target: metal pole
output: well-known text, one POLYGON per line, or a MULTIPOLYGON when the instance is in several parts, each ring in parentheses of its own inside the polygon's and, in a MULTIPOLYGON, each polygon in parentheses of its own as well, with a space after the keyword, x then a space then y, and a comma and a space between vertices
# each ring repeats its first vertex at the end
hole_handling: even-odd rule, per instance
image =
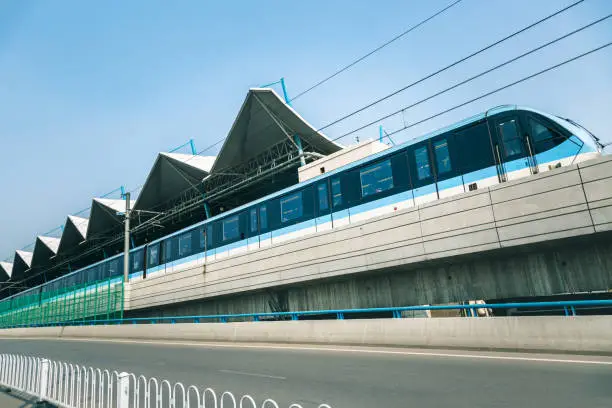
POLYGON ((304 166, 306 164, 303 150, 302 146, 301 139, 298 134, 295 134, 294 137, 295 144, 297 145, 299 156, 300 154, 300 162, 301 166, 304 166))
POLYGON ((124 248, 124 282, 127 283, 129 279, 129 260, 130 238, 130 192, 126 192, 125 195, 126 204, 124 224, 125 225, 124 248))
POLYGON ((288 95, 284 79, 284 77, 283 76, 280 80, 281 86, 283 92, 283 96, 287 105, 291 106, 291 102, 288 96, 288 95))

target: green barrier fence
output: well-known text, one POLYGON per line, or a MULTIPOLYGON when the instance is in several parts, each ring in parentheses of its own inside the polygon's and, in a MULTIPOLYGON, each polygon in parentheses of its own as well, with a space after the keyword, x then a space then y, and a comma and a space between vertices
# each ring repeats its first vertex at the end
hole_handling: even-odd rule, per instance
POLYGON ((75 286, 54 291, 28 293, 0 301, 0 328, 20 326, 40 326, 60 324, 70 322, 103 320, 123 318, 124 296, 124 286, 121 279, 114 278, 92 283, 75 286))

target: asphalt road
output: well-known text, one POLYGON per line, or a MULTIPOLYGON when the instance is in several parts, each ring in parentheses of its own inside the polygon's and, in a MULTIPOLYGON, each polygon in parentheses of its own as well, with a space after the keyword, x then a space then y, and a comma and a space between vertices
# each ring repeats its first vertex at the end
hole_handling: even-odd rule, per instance
POLYGON ((0 340, 0 353, 16 353, 40 356, 96 367, 114 369, 205 387, 253 395, 259 402, 270 396, 287 408, 290 401, 299 403, 306 408, 328 402, 333 408, 392 407, 402 408, 449 407, 455 408, 528 407, 548 408, 579 407, 612 407, 612 357, 562 356, 502 353, 460 352, 455 351, 351 348, 347 347, 327 348, 313 346, 193 344, 126 343, 58 340, 0 340))

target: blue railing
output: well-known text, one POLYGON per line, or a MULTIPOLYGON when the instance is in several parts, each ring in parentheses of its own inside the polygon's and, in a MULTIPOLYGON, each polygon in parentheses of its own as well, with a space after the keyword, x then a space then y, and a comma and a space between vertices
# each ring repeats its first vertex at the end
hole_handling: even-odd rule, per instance
MULTIPOLYGON (((67 322, 50 323, 43 326, 71 326, 94 325, 145 324, 169 323, 173 324, 181 322, 198 323, 208 321, 225 323, 231 320, 249 320, 256 321, 277 319, 282 320, 300 320, 300 317, 333 316, 339 320, 343 320, 347 316, 357 316, 367 314, 373 314, 390 313, 393 318, 402 318, 402 312, 417 311, 452 310, 460 310, 465 311, 467 317, 478 317, 477 309, 523 309, 532 310, 537 309, 541 312, 556 312, 561 311, 567 316, 578 316, 580 310, 596 308, 612 308, 612 299, 607 300, 580 300, 533 302, 525 302, 490 304, 439 305, 429 306, 431 305, 396 307, 370 308, 360 309, 342 309, 284 312, 275 312, 213 315, 184 316, 134 318, 91 320, 79 320, 67 322)), ((12 326, 6 328, 29 327, 40 327, 44 325, 28 325, 24 324, 12 326)))

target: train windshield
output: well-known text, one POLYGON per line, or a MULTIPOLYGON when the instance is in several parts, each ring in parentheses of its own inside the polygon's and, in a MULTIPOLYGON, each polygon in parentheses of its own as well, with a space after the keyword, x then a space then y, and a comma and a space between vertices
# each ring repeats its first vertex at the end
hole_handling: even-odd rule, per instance
POLYGON ((582 125, 569 118, 565 118, 559 117, 559 118, 568 122, 574 126, 579 128, 588 134, 600 150, 604 148, 606 146, 605 145, 601 143, 600 139, 597 137, 590 131, 582 125))

